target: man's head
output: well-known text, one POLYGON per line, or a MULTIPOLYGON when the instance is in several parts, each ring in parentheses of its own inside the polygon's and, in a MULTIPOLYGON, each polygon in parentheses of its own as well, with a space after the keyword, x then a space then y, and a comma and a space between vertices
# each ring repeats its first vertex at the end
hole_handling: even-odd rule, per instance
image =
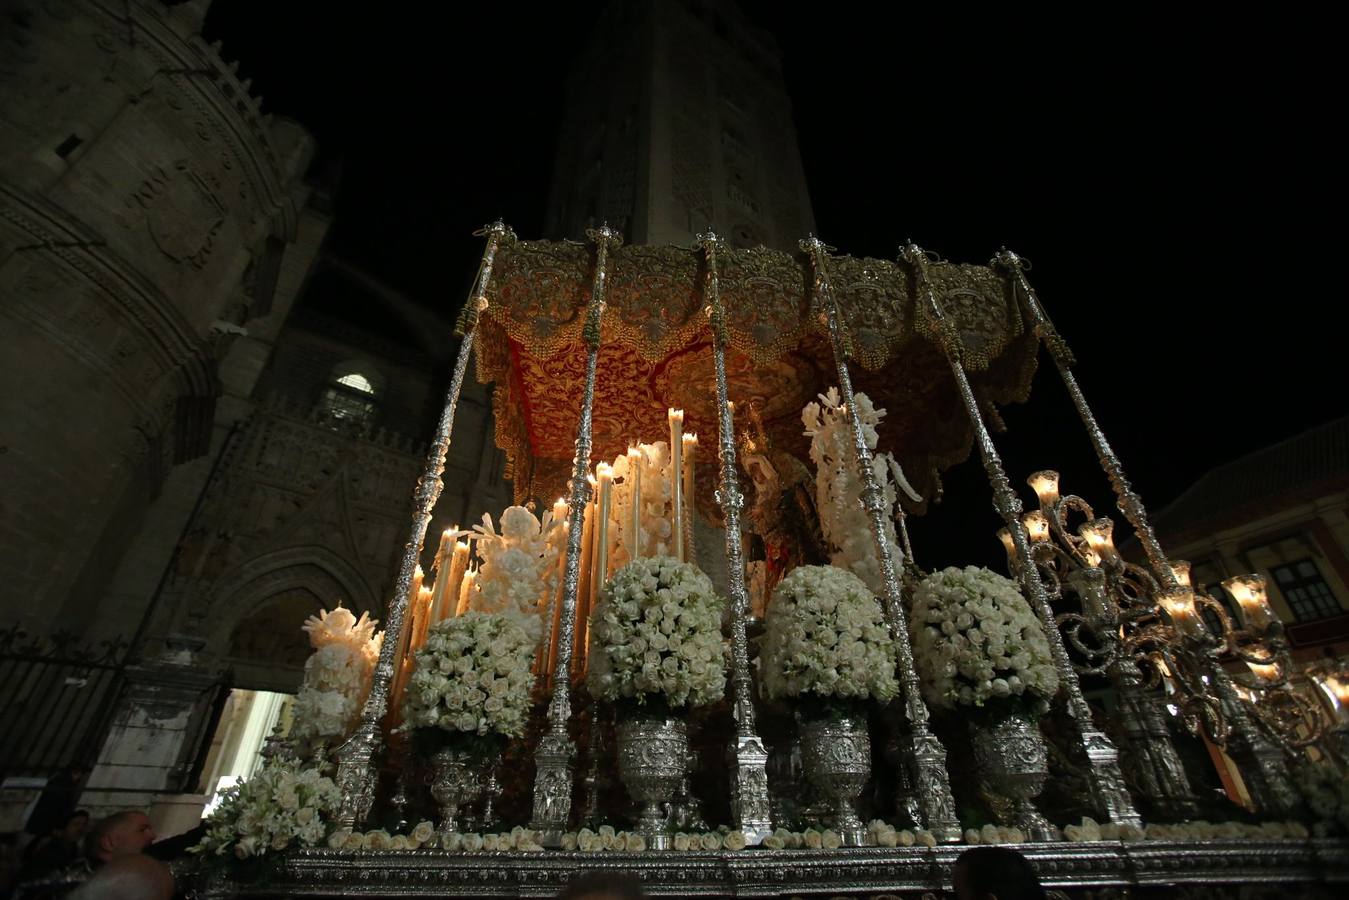
POLYGON ((638 879, 632 876, 619 872, 604 872, 599 871, 583 873, 574 878, 559 895, 559 900, 643 900, 646 896, 638 879))
POLYGON ((115 859, 99 869, 86 883, 70 895, 70 900, 171 900, 175 891, 174 880, 170 871, 164 863, 140 854, 134 854, 115 859))
POLYGON ((105 863, 124 856, 142 853, 156 838, 148 816, 138 811, 126 811, 113 814, 98 822, 89 832, 87 844, 89 857, 105 863))
POLYGON ((1006 848, 989 846, 968 849, 958 857, 953 873, 953 887, 957 900, 1045 900, 1045 893, 1032 866, 1022 854, 1006 848))

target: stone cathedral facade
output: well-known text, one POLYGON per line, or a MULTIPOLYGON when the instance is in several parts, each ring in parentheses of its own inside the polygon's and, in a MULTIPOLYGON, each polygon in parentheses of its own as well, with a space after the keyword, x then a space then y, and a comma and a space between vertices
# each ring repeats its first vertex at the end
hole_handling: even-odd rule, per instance
MULTIPOLYGON (((299 627, 306 616, 338 602, 382 618, 407 532, 410 496, 443 395, 453 353, 452 326, 324 250, 332 213, 331 188, 309 175, 316 146, 301 124, 263 113, 261 100, 199 31, 210 1, 46 2, 18 2, 0 57, 0 373, 26 390, 0 392, 0 588, 7 631, 0 631, 0 672, 24 675, 0 681, 0 734, 36 720, 35 734, 0 745, 0 776, 43 775, 74 760, 93 765, 83 804, 92 808, 153 807, 163 828, 183 828, 199 813, 204 782, 235 719, 230 690, 294 692, 308 648, 299 627), (411 319, 407 335, 425 339, 420 353, 299 303, 338 288, 411 319), (90 647, 102 669, 77 669, 78 656, 90 647)), ((570 76, 545 236, 578 238, 605 219, 634 243, 688 243, 711 224, 736 245, 789 248, 814 227, 777 50, 728 3, 668 2, 611 4, 570 76)), ((440 529, 499 513, 511 501, 485 387, 465 385, 426 564, 440 529)), ((15 788, 2 799, 19 805, 26 797, 15 788)))

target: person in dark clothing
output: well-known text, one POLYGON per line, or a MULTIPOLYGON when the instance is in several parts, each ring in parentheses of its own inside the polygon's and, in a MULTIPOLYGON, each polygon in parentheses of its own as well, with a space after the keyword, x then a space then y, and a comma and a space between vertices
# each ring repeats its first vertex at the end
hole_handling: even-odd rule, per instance
POLYGON ((40 838, 62 828, 76 808, 86 770, 82 765, 73 764, 54 775, 46 784, 26 823, 25 832, 40 838))
POLYGON ((967 849, 957 858, 953 872, 953 889, 957 900, 1046 900, 1046 895, 1034 869, 1024 855, 1008 848, 996 846, 984 846, 967 849))
POLYGON ((90 814, 84 810, 77 810, 69 815, 61 827, 46 835, 40 836, 30 843, 24 854, 23 864, 18 877, 22 881, 39 877, 47 873, 69 865, 77 860, 81 852, 81 843, 89 826, 90 814))

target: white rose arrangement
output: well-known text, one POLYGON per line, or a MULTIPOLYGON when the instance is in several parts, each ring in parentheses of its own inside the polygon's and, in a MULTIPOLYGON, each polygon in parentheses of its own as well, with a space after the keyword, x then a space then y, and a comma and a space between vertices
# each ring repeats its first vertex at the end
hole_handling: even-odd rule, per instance
POLYGON ((670 707, 701 706, 720 700, 725 690, 725 652, 721 631, 721 604, 708 577, 694 566, 668 557, 640 558, 615 572, 591 615, 591 655, 586 685, 593 697, 613 702, 662 703, 670 707))
POLYGON ((293 721, 288 738, 299 753, 319 742, 339 743, 347 737, 355 726, 369 691, 373 669, 382 645, 383 633, 375 633, 375 623, 363 612, 358 620, 350 611, 340 607, 330 612, 322 610, 317 617, 310 616, 302 626, 315 650, 305 663, 303 683, 293 705, 293 721))
POLYGON ((1009 712, 1019 707, 1032 714, 1043 713, 1060 685, 1044 628, 1013 582, 986 569, 970 566, 963 569, 950 567, 925 577, 915 592, 910 620, 916 668, 926 702, 940 709, 1005 707, 1009 712))
POLYGON ((880 606, 870 588, 856 574, 833 566, 799 566, 778 584, 765 618, 766 631, 760 658, 761 673, 767 694, 773 698, 801 698, 809 696, 825 701, 890 700, 898 694, 895 647, 884 622, 880 606))
MULTIPOLYGON (((862 486, 855 459, 852 427, 837 388, 830 388, 827 393, 818 395, 820 403, 810 402, 801 412, 806 435, 811 438, 810 457, 816 468, 816 501, 823 537, 833 549, 832 565, 855 573, 876 593, 883 591, 883 581, 869 517, 862 503, 862 486)), ((897 567, 903 558, 897 539, 892 515, 897 501, 897 485, 916 503, 922 500, 908 483, 892 454, 873 453, 872 468, 875 479, 881 490, 886 513, 884 517, 885 539, 897 567)), ((875 407, 865 393, 854 393, 854 403, 862 423, 863 438, 868 448, 875 452, 879 438, 877 427, 887 411, 875 407)))
POLYGON ((208 829, 202 840, 190 850, 195 853, 225 855, 231 851, 239 859, 263 855, 270 851, 282 851, 293 845, 312 847, 323 843, 327 836, 327 821, 340 804, 340 793, 334 782, 314 768, 302 768, 297 760, 275 759, 268 762, 249 779, 229 790, 223 801, 207 820, 208 829))
POLYGON ((437 742, 456 736, 515 738, 523 736, 530 706, 529 694, 534 678, 531 670, 536 644, 513 614, 468 611, 465 615, 440 621, 429 629, 424 646, 415 653, 415 668, 409 680, 404 711, 404 728, 437 742))

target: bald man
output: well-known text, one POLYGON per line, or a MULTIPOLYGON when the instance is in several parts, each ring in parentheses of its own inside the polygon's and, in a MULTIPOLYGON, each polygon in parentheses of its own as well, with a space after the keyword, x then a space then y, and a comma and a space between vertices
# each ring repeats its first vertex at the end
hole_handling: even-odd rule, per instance
POLYGON ((115 858, 97 870, 87 882, 69 895, 69 900, 171 900, 175 889, 173 877, 165 864, 139 853, 135 853, 115 858))
POLYGON ((95 864, 106 863, 124 856, 140 854, 155 841, 155 834, 149 818, 145 813, 137 811, 124 811, 106 817, 93 826, 87 837, 86 853, 95 864))
POLYGON ((110 815, 96 823, 87 834, 85 844, 85 856, 77 863, 43 877, 27 881, 17 887, 13 900, 26 900, 33 898, 66 897, 75 886, 88 882, 93 876, 117 860, 139 857, 156 837, 147 814, 137 811, 125 811, 110 815))

